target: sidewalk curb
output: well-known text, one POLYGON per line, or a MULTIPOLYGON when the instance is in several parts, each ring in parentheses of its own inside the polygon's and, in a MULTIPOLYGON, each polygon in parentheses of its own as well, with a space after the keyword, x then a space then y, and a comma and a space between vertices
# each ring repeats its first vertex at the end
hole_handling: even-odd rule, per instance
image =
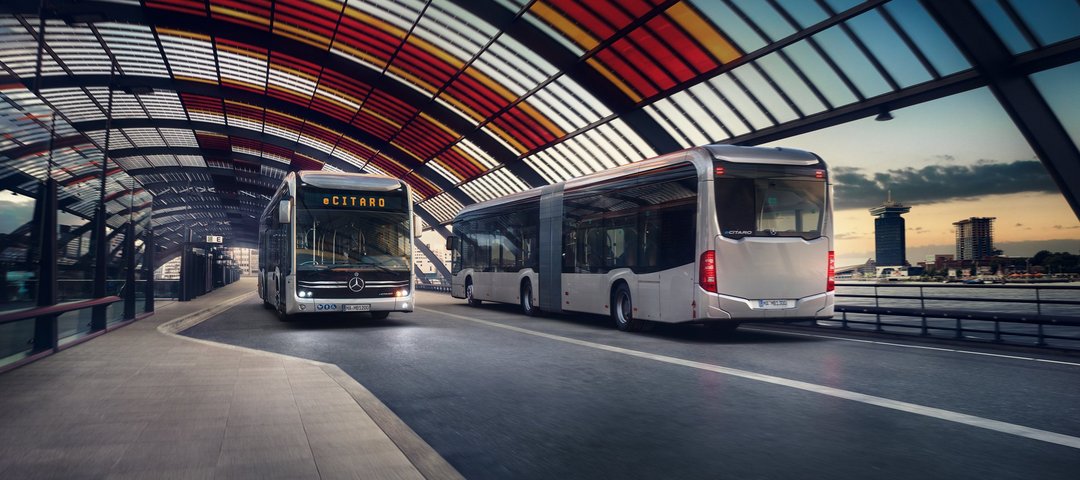
POLYGON ((430 480, 465 480, 462 475, 373 394, 339 367, 333 364, 277 353, 189 337, 179 334, 246 301, 258 292, 247 292, 218 304, 163 323, 157 327, 158 331, 165 335, 191 342, 253 354, 274 357, 296 361, 321 367, 324 373, 345 390, 357 404, 398 448, 423 477, 430 480))

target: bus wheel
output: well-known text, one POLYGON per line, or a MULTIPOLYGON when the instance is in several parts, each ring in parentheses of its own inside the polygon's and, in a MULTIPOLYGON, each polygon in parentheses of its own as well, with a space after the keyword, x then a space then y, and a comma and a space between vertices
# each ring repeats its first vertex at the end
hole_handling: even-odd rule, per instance
POLYGON ((532 303, 532 294, 531 281, 527 279, 522 282, 520 293, 520 303, 523 313, 529 316, 537 316, 540 310, 532 303))
POLYGON ((474 287, 470 277, 466 282, 465 290, 467 302, 470 306, 478 306, 483 302, 474 297, 474 287))
POLYGON ((388 316, 390 312, 386 311, 379 311, 375 312, 371 312, 370 314, 372 319, 380 320, 382 319, 386 319, 388 316))
POLYGON ((643 330, 644 325, 644 321, 633 318, 633 311, 631 295, 629 288, 624 284, 619 284, 612 296, 611 316, 615 322, 617 328, 622 331, 634 332, 643 330))

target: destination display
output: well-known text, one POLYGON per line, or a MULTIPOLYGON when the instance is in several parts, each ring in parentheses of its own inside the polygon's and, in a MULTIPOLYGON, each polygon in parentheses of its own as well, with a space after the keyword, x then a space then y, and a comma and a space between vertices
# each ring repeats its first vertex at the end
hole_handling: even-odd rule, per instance
POLYGON ((305 191, 304 196, 304 204, 307 208, 314 209, 366 210, 376 210, 401 211, 405 210, 404 195, 400 192, 353 192, 305 191))

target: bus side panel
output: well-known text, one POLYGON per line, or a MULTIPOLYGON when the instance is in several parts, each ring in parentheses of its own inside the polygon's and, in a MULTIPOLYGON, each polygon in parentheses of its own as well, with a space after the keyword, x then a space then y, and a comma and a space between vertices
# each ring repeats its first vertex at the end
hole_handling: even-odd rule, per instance
MULTIPOLYGON (((659 272, 660 283, 660 289, 658 301, 660 317, 665 322, 672 323, 683 322, 692 319, 694 314, 692 306, 696 287, 694 278, 695 263, 659 272)), ((635 307, 640 303, 635 302, 635 307)))
MULTIPOLYGON (((661 300, 662 296, 661 277, 660 273, 644 273, 636 275, 637 285, 636 292, 632 291, 633 297, 634 317, 647 320, 660 320, 661 316, 661 300)), ((633 274, 630 278, 636 277, 633 274)))
POLYGON ((609 284, 606 280, 608 276, 601 274, 581 274, 563 273, 562 282, 564 288, 563 295, 564 302, 562 308, 567 310, 604 315, 608 313, 606 306, 610 303, 609 292, 609 284))
POLYGON ((499 272, 486 274, 490 279, 488 287, 490 294, 490 300, 505 303, 518 303, 520 280, 521 274, 518 272, 499 272))

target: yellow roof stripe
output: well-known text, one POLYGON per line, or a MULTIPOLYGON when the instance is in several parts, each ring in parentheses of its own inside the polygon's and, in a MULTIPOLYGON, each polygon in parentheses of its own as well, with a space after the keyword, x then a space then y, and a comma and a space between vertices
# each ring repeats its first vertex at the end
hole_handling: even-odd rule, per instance
POLYGON ((215 4, 211 4, 211 12, 217 14, 240 19, 265 26, 269 26, 269 19, 265 17, 249 13, 236 9, 226 7, 215 4))
POLYGON ((698 15, 684 3, 680 2, 669 8, 666 13, 677 23, 683 27, 689 34, 695 38, 712 53, 714 57, 725 63, 733 61, 742 56, 738 50, 719 32, 708 22, 698 15))
POLYGON ((599 43, 593 36, 562 15, 543 2, 536 2, 530 8, 530 12, 540 18, 586 50, 591 50, 599 43))

